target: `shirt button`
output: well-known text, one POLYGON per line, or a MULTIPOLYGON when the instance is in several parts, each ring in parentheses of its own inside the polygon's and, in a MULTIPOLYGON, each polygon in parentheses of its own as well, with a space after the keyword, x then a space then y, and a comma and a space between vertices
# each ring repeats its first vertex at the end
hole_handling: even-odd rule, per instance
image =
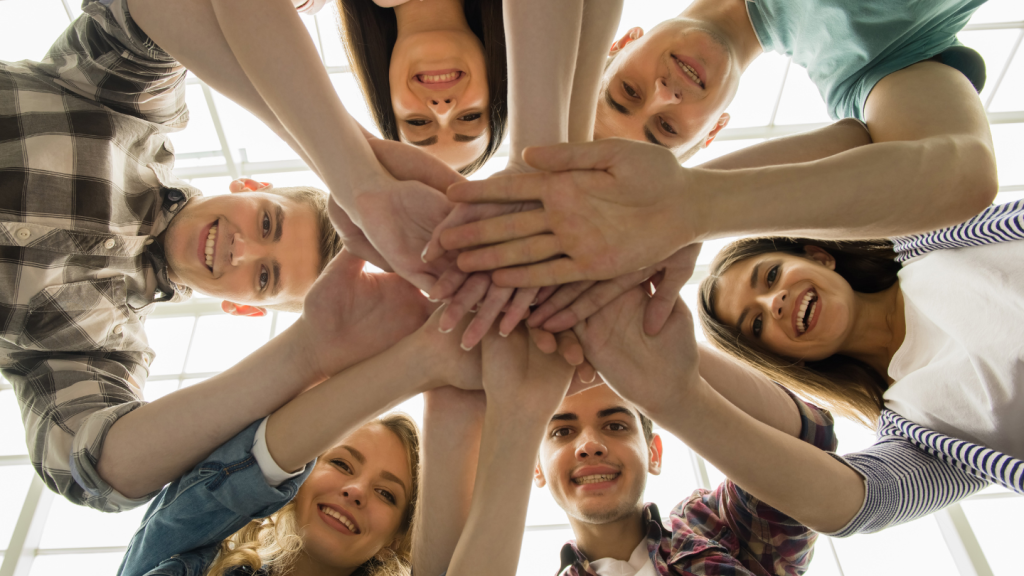
POLYGON ((142 356, 144 363, 148 365, 150 363, 150 359, 149 355, 144 353, 142 356))
POLYGON ((113 334, 118 335, 122 334, 122 333, 124 329, 124 325, 122 324, 118 324, 120 325, 115 325, 113 329, 113 334))
POLYGON ((144 241, 144 245, 149 246, 147 245, 151 245, 154 241, 154 239, 152 238, 148 238, 144 241))
POLYGON ((111 239, 107 239, 104 243, 105 248, 110 249, 114 248, 114 247, 116 243, 114 239, 110 238, 111 239))
POLYGON ((175 203, 170 206, 170 211, 174 211, 178 208, 178 204, 176 203, 175 203))
POLYGON ((20 239, 24 240, 29 238, 31 235, 31 231, 27 228, 22 228, 17 231, 17 235, 20 239))

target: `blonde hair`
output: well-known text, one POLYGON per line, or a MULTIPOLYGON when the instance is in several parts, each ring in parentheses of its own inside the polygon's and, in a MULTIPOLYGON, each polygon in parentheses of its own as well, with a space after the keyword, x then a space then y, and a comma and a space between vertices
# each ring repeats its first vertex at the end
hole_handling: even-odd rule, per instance
POLYGON ((887 384, 883 376, 862 361, 840 354, 816 361, 802 361, 777 354, 745 338, 739 330, 722 322, 715 311, 718 289, 724 273, 737 263, 761 254, 780 252, 804 257, 806 245, 824 248, 835 260, 835 272, 844 278, 855 292, 874 293, 887 289, 896 283, 901 264, 896 261, 891 242, 886 240, 838 241, 777 237, 753 237, 733 242, 720 251, 710 266, 709 275, 700 285, 698 296, 698 318, 707 339, 720 349, 759 371, 769 378, 842 416, 856 421, 869 428, 873 428, 883 407, 883 397, 887 384))
MULTIPOLYGON (((293 567, 303 548, 301 529, 296 520, 294 502, 290 502, 275 513, 266 518, 253 520, 221 543, 218 555, 206 573, 207 576, 225 576, 237 567, 248 567, 253 574, 264 568, 272 576, 287 574, 293 567)), ((412 484, 403 520, 398 531, 400 538, 395 549, 385 548, 355 571, 353 575, 366 576, 409 576, 411 561, 411 530, 418 498, 419 454, 419 430, 414 420, 406 414, 397 412, 385 415, 370 422, 386 428, 398 437, 406 451, 412 478, 412 484)))

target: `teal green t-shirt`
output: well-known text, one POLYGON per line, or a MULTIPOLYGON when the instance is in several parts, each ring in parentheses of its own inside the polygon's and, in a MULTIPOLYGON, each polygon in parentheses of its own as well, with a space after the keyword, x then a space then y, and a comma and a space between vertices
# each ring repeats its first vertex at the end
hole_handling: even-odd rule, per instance
POLYGON ((935 57, 963 72, 979 90, 984 81, 984 62, 975 51, 961 47, 955 35, 964 27, 973 13, 986 0, 747 0, 746 6, 753 27, 764 50, 778 52, 792 57, 793 62, 806 68, 826 103, 830 116, 835 119, 851 117, 864 121, 864 103, 875 84, 887 75, 916 63, 935 57))

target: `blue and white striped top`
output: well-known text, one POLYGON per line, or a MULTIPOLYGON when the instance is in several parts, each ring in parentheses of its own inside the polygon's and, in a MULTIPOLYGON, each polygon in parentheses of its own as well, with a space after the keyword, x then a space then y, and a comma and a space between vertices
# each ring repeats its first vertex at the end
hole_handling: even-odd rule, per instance
MULTIPOLYGON (((884 410, 879 420, 876 444, 862 451, 836 457, 862 474, 866 480, 866 498, 861 510, 843 529, 829 535, 839 537, 874 532, 933 513, 993 483, 1024 495, 1024 461, 977 444, 946 436, 912 422, 890 410, 884 410)), ((961 224, 923 234, 893 238, 898 261, 905 262, 936 250, 968 247, 1024 239, 1024 199, 1016 202, 991 206, 977 216, 961 224)))

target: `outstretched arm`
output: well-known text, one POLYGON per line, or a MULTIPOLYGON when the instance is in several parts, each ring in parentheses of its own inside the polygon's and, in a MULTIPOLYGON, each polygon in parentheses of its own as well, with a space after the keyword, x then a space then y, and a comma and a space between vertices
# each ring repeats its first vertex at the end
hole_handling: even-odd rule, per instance
POLYGON ((765 415, 754 398, 742 399, 741 387, 743 381, 763 388, 757 393, 770 403, 767 409, 780 409, 782 398, 764 388, 765 380, 717 363, 730 361, 726 358, 713 359, 697 351, 691 315, 680 299, 662 333, 652 338, 643 332, 642 319, 645 294, 639 289, 625 294, 576 328, 587 354, 614 389, 722 471, 725 475, 752 495, 812 529, 827 532, 838 530, 851 520, 864 503, 865 485, 861 475, 820 449, 795 437, 802 430, 792 402, 777 415, 765 415), (719 390, 707 381, 705 374, 714 378, 740 377, 719 390), (725 398, 736 398, 750 414, 725 398), (713 364, 702 369, 705 358, 713 364))

